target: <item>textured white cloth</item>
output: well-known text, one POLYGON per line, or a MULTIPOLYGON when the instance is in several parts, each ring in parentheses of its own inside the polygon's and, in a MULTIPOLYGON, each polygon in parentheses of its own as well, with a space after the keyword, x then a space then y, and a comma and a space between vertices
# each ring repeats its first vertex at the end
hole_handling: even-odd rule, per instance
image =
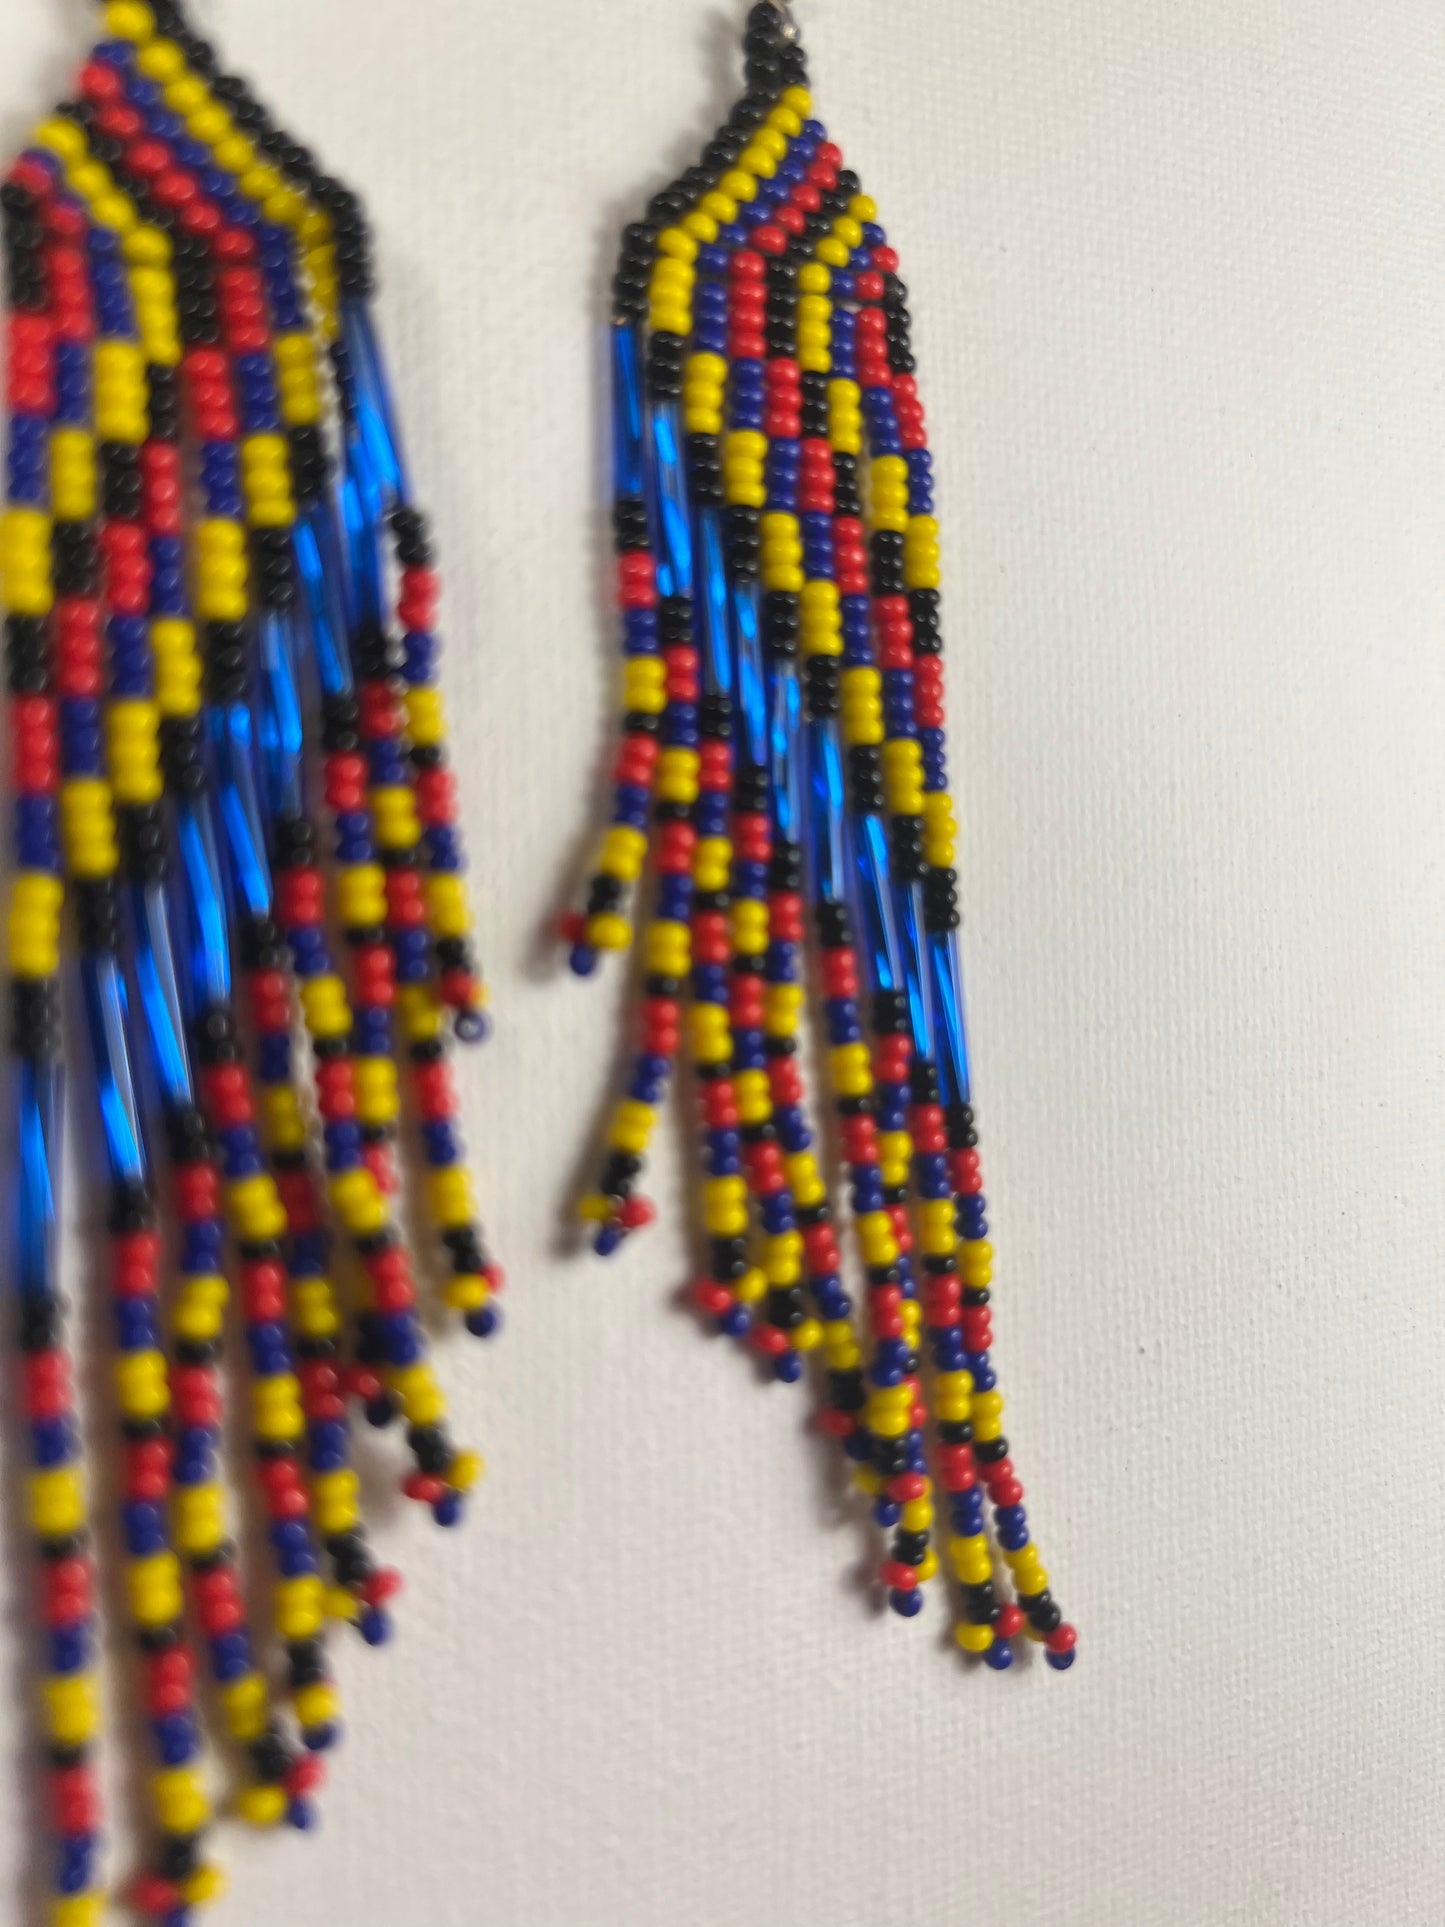
MULTIPOLYGON (((948 657, 979 1107, 998 1253, 998 1358, 1032 1521, 1082 1648, 1073 1674, 968 1675, 945 1642, 942 1612, 876 1625, 856 1578, 870 1542, 837 1504, 832 1460, 805 1435, 800 1392, 758 1388, 740 1356, 703 1340, 672 1299, 688 1272, 670 1133, 655 1185, 663 1221, 610 1268, 562 1257, 553 1236, 611 1065, 621 982, 556 979, 536 948, 610 752, 614 680, 603 476, 603 301, 618 222, 698 148, 736 87, 738 7, 715 0, 209 0, 201 17, 277 108, 365 196, 379 231, 384 322, 419 479, 436 511, 446 583, 446 667, 499 1034, 464 1077, 492 1233, 513 1280, 506 1341, 444 1350, 460 1430, 492 1467, 466 1531, 448 1539, 385 1494, 400 1461, 368 1440, 381 1545, 409 1574, 392 1650, 341 1649, 349 1727, 316 1841, 233 1839, 229 1923, 504 1927, 1428 1927, 1445 1912, 1442 1478, 1445 831, 1445 15, 1434 1, 1150 0, 799 0, 822 113, 879 201, 911 288, 946 531, 948 657)), ((94 20, 82 0, 5 0, 0 10, 0 127, 7 149, 65 84, 94 20)), ((27 1827, 23 1549, 11 1507, 4 1541, 0 1921, 21 1923, 27 1827)), ((95 1231, 96 1201, 71 1188, 73 1227, 95 1231)))

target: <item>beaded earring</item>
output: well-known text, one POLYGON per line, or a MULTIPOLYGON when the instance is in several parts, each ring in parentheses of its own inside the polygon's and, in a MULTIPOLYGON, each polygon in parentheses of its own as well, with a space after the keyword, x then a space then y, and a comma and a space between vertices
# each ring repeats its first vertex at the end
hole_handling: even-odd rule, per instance
POLYGON ((28 1506, 39 1549, 49 1801, 57 1841, 50 1918, 60 1927, 100 1921, 95 1580, 63 1305, 57 1231, 63 1104, 61 905, 71 900, 94 1098, 108 1186, 119 1526, 140 1696, 151 1726, 152 1862, 128 1896, 139 1911, 177 1927, 218 1890, 195 1682, 200 1644, 239 1766, 238 1811, 253 1824, 306 1826, 340 1710, 327 1655, 328 1620, 383 1643, 397 1575, 375 1562, 361 1518, 349 1414, 354 1400, 376 1426, 403 1418, 413 1463, 404 1490, 451 1526, 481 1462, 451 1443, 392 1198, 404 1081, 426 1163, 421 1210, 446 1257, 445 1297, 479 1336, 493 1329, 498 1275, 485 1256, 456 1120, 450 1040, 481 1035, 483 1007, 436 673, 438 585, 425 520, 414 504, 374 321, 369 237, 359 204, 282 132, 171 5, 113 0, 73 98, 40 127, 0 189, 7 281, 9 442, 0 559, 14 758, 16 864, 8 927, 18 1099, 18 1331, 31 1459, 28 1506), (272 1689, 270 1653, 244 1602, 220 1455, 232 1286, 244 1321, 258 1515, 265 1523, 289 1717, 272 1689), (309 801, 308 733, 320 736, 324 819, 309 801), (326 934, 333 913, 345 936, 342 968, 326 934), (292 1041, 298 1014, 308 1043, 309 1077, 292 1041))
POLYGON ((624 234, 612 305, 614 515, 622 628, 622 729, 611 815, 582 910, 563 919, 574 972, 632 944, 629 900, 651 861, 638 1052, 583 1214, 604 1256, 653 1216, 635 1186, 685 1031, 697 1093, 705 1265, 694 1298, 708 1324, 750 1346, 780 1380, 796 1381, 819 1355, 820 1428, 839 1441, 880 1527, 894 1535, 878 1572, 889 1606, 911 1617, 936 1570, 934 1489, 943 1490, 958 1645, 1002 1671, 1020 1632, 1042 1644, 1050 1667, 1068 1669, 1076 1649, 1031 1536, 991 1358, 992 1271, 962 1008, 954 818, 945 756, 939 536, 905 287, 875 208, 813 114, 799 32, 788 7, 771 0, 750 9, 745 36, 746 90, 702 155, 624 234), (842 1219, 813 1146, 801 1049, 809 983, 823 1033, 832 1148, 845 1175, 864 1302, 857 1311, 844 1281, 842 1219))

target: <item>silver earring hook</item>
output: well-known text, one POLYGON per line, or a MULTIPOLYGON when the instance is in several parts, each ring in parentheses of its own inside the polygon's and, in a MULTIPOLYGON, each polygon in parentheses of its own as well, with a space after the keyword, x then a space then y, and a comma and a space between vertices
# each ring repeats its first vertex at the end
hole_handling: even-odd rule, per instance
POLYGON ((785 0, 768 0, 780 17, 782 37, 788 44, 796 43, 800 37, 800 31, 791 9, 785 0))

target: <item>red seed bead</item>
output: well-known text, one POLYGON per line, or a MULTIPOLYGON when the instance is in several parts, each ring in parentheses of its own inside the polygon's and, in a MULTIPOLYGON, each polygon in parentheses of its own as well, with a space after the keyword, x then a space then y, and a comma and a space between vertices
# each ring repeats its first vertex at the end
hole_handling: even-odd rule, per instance
POLYGON ((712 1129, 729 1129, 738 1126, 740 1116, 734 1087, 731 1078, 713 1079, 704 1090, 701 1101, 701 1106, 705 1121, 712 1129))
POLYGON ((448 825, 456 820, 458 805, 458 787, 454 774, 446 768, 436 767, 417 772, 414 785, 417 807, 423 826, 430 827, 448 825))
POLYGON ((1024 1614, 1015 1602, 1010 1602, 1001 1608, 995 1626, 996 1637, 1006 1639, 1012 1639, 1020 1632, 1024 1624, 1024 1614))
POLYGON ((929 1491, 929 1481, 925 1475, 914 1471, 896 1476, 888 1482, 887 1489, 888 1497, 896 1503, 905 1504, 926 1497, 929 1491))
POLYGON ((252 1323, 273 1322, 284 1318, 286 1307, 286 1275, 280 1263, 271 1259, 261 1259, 244 1263, 241 1268, 240 1281, 246 1319, 252 1323))
POLYGON ((222 1416, 222 1405, 214 1374, 206 1367, 178 1365, 172 1368, 171 1387, 177 1422, 183 1427, 213 1426, 219 1424, 222 1416))
POLYGON ((954 1153, 950 1161, 953 1186, 955 1191, 969 1195, 976 1195, 982 1191, 981 1161, 977 1151, 967 1150, 954 1153))
POLYGON ((971 1446, 962 1444, 941 1446, 937 1453, 937 1466, 939 1482, 945 1491, 956 1493, 973 1489, 978 1482, 971 1446))
POLYGON ((731 943, 728 919, 724 914, 712 911, 697 914, 692 920, 693 950, 696 962, 709 964, 728 963, 731 952, 731 943))
POLYGON ((804 935, 804 921, 803 900, 800 894, 791 892, 771 893, 767 899, 771 934, 775 941, 801 943, 804 935))
POLYGON ((770 1090, 775 1104, 782 1105, 801 1103, 804 1095, 804 1086, 801 1068, 793 1057, 769 1061, 767 1069, 770 1090))
POLYGON ((47 1775, 53 1824, 57 1832, 71 1835, 93 1832, 99 1824, 100 1805, 98 1791, 93 1770, 82 1762, 68 1767, 54 1769, 47 1775))
POLYGON ((919 1583, 917 1569, 898 1560, 890 1559, 883 1562, 880 1568, 880 1578, 883 1584, 891 1590, 910 1591, 915 1590, 919 1583))
POLYGON ((914 1107, 910 1114, 910 1130, 916 1150, 927 1153, 939 1153, 947 1150, 947 1138, 945 1118, 941 1106, 926 1105, 914 1107))
POLYGON ((1071 1624, 1063 1623, 1047 1636, 1046 1643, 1047 1650, 1056 1655, 1072 1653, 1077 1647, 1077 1631, 1071 1624))
POLYGON ((772 1324, 758 1324, 753 1326, 748 1336, 748 1343, 756 1350, 770 1357, 778 1357, 789 1349, 789 1340, 786 1333, 772 1324))
POLYGON ((167 1438, 132 1442, 127 1446, 125 1484, 127 1495, 131 1500, 154 1503, 163 1500, 169 1491, 173 1457, 172 1442, 167 1438))
POLYGON ((827 1436, 840 1440, 850 1437, 856 1428, 854 1419, 848 1412, 835 1409, 825 1409, 817 1414, 816 1419, 817 1428, 827 1436))
POLYGON ((320 1228, 323 1222, 320 1206, 309 1175, 305 1170, 278 1170, 275 1179, 278 1195, 287 1219, 289 1231, 294 1235, 304 1234, 320 1228))
POLYGON ((644 1228, 654 1221, 656 1214, 655 1207, 650 1200, 639 1196, 634 1196, 624 1201, 617 1214, 618 1220, 623 1227, 629 1231, 644 1228))
POLYGON ((117 1237, 113 1244, 113 1288, 117 1295, 127 1297, 153 1295, 157 1290, 161 1242, 157 1234, 150 1232, 136 1232, 117 1237))
POLYGON ((214 1164, 206 1162, 175 1167, 174 1182, 177 1211, 182 1222, 191 1223, 218 1216, 220 1207, 220 1175, 214 1164))
POLYGON ((66 1354, 54 1351, 46 1351, 26 1357, 24 1369, 26 1415, 35 1420, 49 1420, 63 1417, 70 1409, 72 1401, 69 1364, 66 1354))
POLYGON ((834 1229, 830 1224, 823 1223, 805 1227, 802 1234, 804 1251, 810 1271, 816 1274, 841 1268, 841 1254, 834 1229))
POLYGON ((407 566, 402 572, 397 611, 399 621, 406 630, 426 631, 433 627, 437 613, 441 588, 440 575, 433 569, 407 566))
POLYGON ((618 558, 618 596, 620 605, 625 609, 655 607, 658 600, 653 556, 645 552, 631 550, 618 558))
POLYGON ((693 1288, 693 1298, 699 1309, 709 1316, 720 1316, 732 1306, 733 1294, 723 1285, 710 1279, 697 1281, 693 1288))
POLYGON ((410 866, 387 871, 385 885, 388 911, 387 922, 398 929, 423 927, 427 918, 427 908, 420 873, 410 866))
POLYGON ((441 1478, 415 1471, 403 1480, 402 1489, 407 1497, 424 1504, 434 1505, 444 1497, 446 1488, 441 1478))
POLYGON ((990 1480, 989 1491, 991 1502, 996 1506, 1015 1506, 1021 1504, 1025 1495, 1023 1486, 1017 1478, 1011 1477, 1003 1480, 990 1480))
POLYGON ((765 277, 765 265, 760 255, 751 248, 739 249, 733 256, 730 268, 731 277, 735 281, 747 281, 762 282, 765 277))

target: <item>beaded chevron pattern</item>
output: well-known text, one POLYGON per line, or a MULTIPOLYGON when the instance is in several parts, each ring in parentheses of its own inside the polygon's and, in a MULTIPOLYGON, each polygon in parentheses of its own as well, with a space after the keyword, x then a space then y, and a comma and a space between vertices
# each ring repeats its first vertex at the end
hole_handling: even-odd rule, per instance
POLYGON ((637 1187, 661 1103, 685 1041, 696 1091, 704 1268, 694 1294, 701 1314, 792 1382, 816 1365, 823 1430, 838 1440, 885 1533, 879 1584, 896 1613, 912 1617, 938 1567, 936 1494, 941 1491, 959 1647, 1002 1671, 1022 1633, 1061 1671, 1073 1664, 1076 1637, 1054 1600, 1022 1501, 991 1355, 992 1267, 962 1008, 953 810, 946 765, 938 523, 904 287, 876 209, 813 114, 798 31, 787 8, 770 1, 751 9, 744 41, 747 89, 701 157, 624 232, 612 307, 614 514, 622 631, 622 728, 611 814, 582 909, 563 920, 577 974, 634 943, 632 901, 647 871, 638 1049, 582 1214, 604 1256, 653 1217, 637 1187), (829 1192, 812 1113, 824 1108, 852 1224, 829 1192), (804 1068, 808 1010, 823 1027, 824 1090, 810 1106, 804 1068))
POLYGON ((72 1079, 104 1145, 109 1247, 99 1264, 109 1302, 123 1590, 150 1746, 151 1859, 126 1896, 140 1913, 177 1927, 218 1891, 196 1674, 209 1673, 236 1767, 235 1809, 253 1825, 311 1825, 323 1754, 340 1731, 326 1635, 342 1621, 382 1644, 398 1577, 375 1561, 361 1516, 351 1415, 404 1424, 412 1462, 404 1489, 450 1526, 481 1463, 452 1442, 420 1319, 415 1264, 395 1210, 403 1100, 415 1114, 422 1169, 416 1196, 448 1302, 479 1336, 493 1330, 498 1276, 485 1253, 457 1122, 450 1050, 485 1028, 438 678, 438 582, 425 518, 415 504, 371 308, 370 242, 358 202, 280 130, 171 5, 114 0, 71 98, 35 135, 0 190, 8 297, 8 453, 0 557, 13 754, 15 864, 8 930, 18 1102, 16 1321, 30 1453, 29 1516, 38 1544, 54 1927, 90 1927, 103 1913, 97 1779, 97 1586, 61 1290, 88 1290, 89 1263, 65 1280, 57 1235, 63 1114, 62 917, 69 904, 89 1051, 72 1079), (254 1508, 272 1568, 271 1628, 251 1624, 233 1535, 254 1508), (227 1400, 248 1408, 256 1489, 232 1498, 219 1455, 227 1400), (245 1341, 233 1359, 228 1306, 234 1296, 245 1341))

